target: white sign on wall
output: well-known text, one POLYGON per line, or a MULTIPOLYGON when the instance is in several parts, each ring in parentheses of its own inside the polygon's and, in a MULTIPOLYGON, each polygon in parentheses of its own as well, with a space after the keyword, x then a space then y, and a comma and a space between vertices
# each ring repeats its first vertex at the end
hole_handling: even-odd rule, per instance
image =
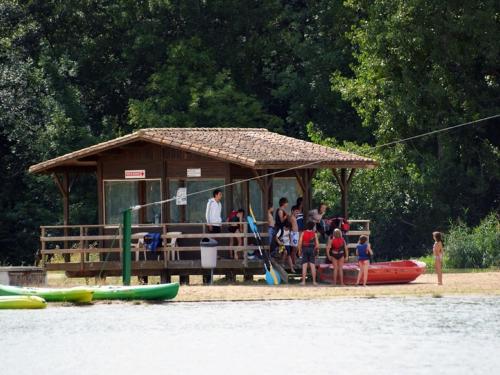
POLYGON ((193 169, 187 169, 187 177, 201 177, 201 168, 195 168, 193 169))
POLYGON ((176 205, 187 205, 187 188, 185 187, 180 187, 182 188, 178 188, 176 195, 176 205))
POLYGON ((125 179, 137 179, 146 178, 146 174, 145 170, 125 170, 125 176, 124 174, 125 179))

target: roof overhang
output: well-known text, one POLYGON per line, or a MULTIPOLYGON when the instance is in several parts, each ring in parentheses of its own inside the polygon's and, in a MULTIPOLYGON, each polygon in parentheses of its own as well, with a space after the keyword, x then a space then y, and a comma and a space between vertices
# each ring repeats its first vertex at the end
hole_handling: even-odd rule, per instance
POLYGON ((50 160, 33 165, 29 169, 29 173, 51 173, 69 169, 74 170, 79 169, 89 171, 95 171, 97 167, 97 161, 91 159, 94 157, 98 158, 100 154, 133 143, 142 141, 191 153, 217 160, 231 163, 253 169, 278 169, 297 168, 302 169, 311 168, 315 169, 320 168, 374 168, 379 165, 377 161, 370 159, 366 159, 361 161, 355 160, 321 160, 265 161, 261 161, 231 152, 228 152, 220 148, 210 147, 203 144, 198 144, 192 141, 185 141, 171 137, 155 137, 153 133, 149 133, 144 129, 131 134, 120 137, 60 156, 50 160))

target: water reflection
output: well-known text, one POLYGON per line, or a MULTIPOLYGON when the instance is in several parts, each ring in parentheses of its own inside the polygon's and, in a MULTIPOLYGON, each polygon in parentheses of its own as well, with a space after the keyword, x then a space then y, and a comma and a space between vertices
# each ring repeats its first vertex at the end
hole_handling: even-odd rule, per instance
POLYGON ((418 298, 340 299, 317 301, 235 302, 219 303, 169 303, 157 305, 103 304, 87 307, 54 307, 39 311, 0 311, 0 374, 74 374, 135 373, 139 371, 158 372, 162 374, 197 374, 201 373, 234 374, 334 374, 398 373, 411 374, 436 373, 463 374, 492 372, 500 368, 500 298, 467 297, 463 298, 418 298))

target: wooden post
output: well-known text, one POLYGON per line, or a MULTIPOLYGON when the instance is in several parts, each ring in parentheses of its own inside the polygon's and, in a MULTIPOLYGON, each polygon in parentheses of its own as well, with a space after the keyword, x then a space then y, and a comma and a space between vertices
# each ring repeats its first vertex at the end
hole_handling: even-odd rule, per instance
MULTIPOLYGON (((163 252, 164 258, 164 265, 165 269, 168 268, 168 261, 170 257, 170 250, 168 250, 168 247, 166 241, 168 240, 164 239, 163 242, 163 247, 165 251, 163 252)), ((166 224, 162 224, 162 233, 164 237, 167 233, 167 226, 166 224)), ((172 240, 174 239, 170 239, 171 244, 172 242, 172 240)))
POLYGON ((48 255, 47 258, 44 258, 44 254, 43 253, 46 248, 46 243, 44 239, 44 238, 46 235, 46 230, 44 226, 42 226, 41 229, 41 238, 42 236, 41 245, 41 254, 40 259, 43 265, 45 263, 45 259, 48 259, 48 255))
POLYGON ((307 216, 308 212, 312 209, 312 170, 306 168, 303 172, 304 189, 305 187, 303 198, 303 209, 304 219, 307 220, 307 216))
MULTIPOLYGON (((64 230, 63 228, 64 237, 68 237, 69 213, 69 192, 70 188, 69 177, 69 172, 66 170, 63 175, 62 179, 54 172, 53 177, 59 189, 62 196, 63 208, 63 220, 64 230)), ((66 262, 70 262, 70 258, 71 254, 63 254, 64 260, 66 262)), ((68 241, 64 241, 63 246, 66 250, 68 247, 68 241)))
MULTIPOLYGON (((181 223, 185 223, 186 221, 186 205, 180 205, 179 207, 178 205, 179 211, 180 221, 181 223)), ((182 179, 180 180, 179 181, 179 187, 186 187, 186 181, 182 179)))
MULTIPOLYGON (((267 183, 267 191, 268 189, 267 197, 266 208, 264 212, 267 213, 267 207, 268 205, 273 203, 273 184, 274 176, 268 176, 266 177, 267 183)), ((266 170, 266 174, 271 172, 268 170, 266 170)), ((267 218, 267 214, 265 217, 267 218)))
POLYGON ((333 173, 339 185, 341 193, 341 205, 342 213, 344 218, 348 218, 348 192, 350 184, 355 172, 354 168, 348 173, 346 168, 341 168, 340 175, 336 169, 332 169, 332 173, 333 173))
POLYGON ((85 256, 84 236, 83 230, 83 226, 81 226, 79 227, 80 237, 79 246, 82 251, 80 255, 81 255, 80 264, 80 270, 82 271, 84 270, 85 256))
POLYGON ((131 210, 129 209, 123 212, 123 242, 122 253, 123 251, 122 260, 122 277, 123 285, 130 286, 131 276, 131 210))
MULTIPOLYGON (((167 179, 167 164, 165 161, 165 156, 163 156, 162 168, 161 179, 161 200, 165 200, 169 199, 169 189, 167 179)), ((164 223, 168 221, 169 214, 168 213, 171 202, 169 203, 162 203, 160 208, 161 210, 161 218, 160 223, 164 223)), ((165 148, 162 148, 162 155, 164 155, 165 148)))
MULTIPOLYGON (((227 201, 226 208, 225 217, 228 217, 230 213, 233 209, 237 209, 240 207, 232 207, 233 205, 233 191, 234 185, 230 185, 232 186, 228 186, 224 193, 225 193, 226 197, 224 197, 225 201, 226 203, 227 201)), ((225 171, 225 183, 226 185, 232 183, 230 166, 229 162, 226 166, 225 171)))
MULTIPOLYGON (((259 178, 255 180, 258 184, 261 189, 262 193, 262 209, 265 216, 267 219, 268 197, 268 177, 260 177, 263 174, 267 174, 267 170, 262 173, 254 169, 252 169, 254 176, 259 178)), ((248 188, 248 198, 247 200, 249 207, 251 203, 250 200, 250 196, 249 185, 248 188)))
MULTIPOLYGON (((243 223, 244 231, 244 235, 245 237, 243 239, 243 245, 246 249, 248 246, 248 226, 247 222, 245 222, 243 223)), ((248 256, 247 251, 243 251, 243 266, 246 268, 248 264, 248 256)))

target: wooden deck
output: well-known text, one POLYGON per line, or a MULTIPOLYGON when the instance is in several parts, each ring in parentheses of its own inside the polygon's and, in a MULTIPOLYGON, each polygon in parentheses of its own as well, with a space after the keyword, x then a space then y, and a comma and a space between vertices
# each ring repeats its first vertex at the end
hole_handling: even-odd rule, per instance
MULTIPOLYGON (((262 261, 258 259, 248 259, 248 251, 258 251, 254 236, 249 230, 247 224, 243 223, 243 233, 230 233, 226 230, 229 223, 223 223, 222 233, 214 234, 206 234, 206 225, 199 223, 167 223, 156 225, 133 225, 132 246, 132 276, 148 276, 159 275, 163 281, 168 281, 172 275, 188 276, 193 275, 208 275, 211 271, 201 267, 200 252, 200 240, 207 237, 217 240, 219 256, 214 274, 227 275, 231 277, 242 275, 248 278, 265 273, 262 261), (160 233, 163 245, 153 252, 147 251, 141 243, 145 233, 160 233), (243 246, 228 246, 231 237, 235 244, 238 237, 242 239, 243 246), (232 259, 233 250, 240 259, 232 259)), ((88 225, 62 226, 42 226, 40 236, 42 264, 47 271, 65 271, 68 277, 95 277, 118 276, 122 274, 122 230, 121 226, 88 225)), ((348 232, 350 250, 354 247, 360 235, 370 235, 370 222, 366 220, 350 220, 351 225, 354 229, 348 232)), ((266 244, 268 236, 266 223, 258 222, 261 237, 266 244)), ((320 247, 324 249, 324 242, 320 247)), ((269 249, 267 245, 263 249, 269 249)))

